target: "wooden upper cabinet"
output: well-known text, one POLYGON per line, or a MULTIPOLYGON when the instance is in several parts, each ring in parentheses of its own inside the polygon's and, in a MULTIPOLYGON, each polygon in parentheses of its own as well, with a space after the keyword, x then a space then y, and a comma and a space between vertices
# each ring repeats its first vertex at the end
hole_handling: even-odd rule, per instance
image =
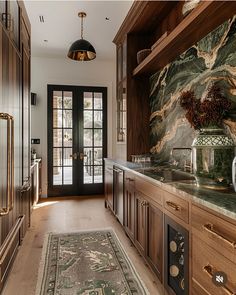
POLYGON ((152 51, 140 64, 133 67, 132 72, 134 76, 144 74, 149 75, 157 71, 165 66, 172 61, 178 56, 236 13, 236 1, 212 1, 201 1, 187 16, 183 17, 182 8, 185 1, 135 1, 121 27, 114 39, 114 43, 120 42, 123 35, 130 34, 136 35, 140 39, 140 43, 144 45, 142 48, 136 43, 136 54, 140 49, 151 48, 160 38, 160 43, 155 47, 152 51), (166 38, 161 38, 166 31, 166 38))
POLYGON ((20 45, 20 8, 17 0, 12 0, 7 2, 7 28, 9 31, 10 38, 13 40, 17 48, 19 49, 20 45))

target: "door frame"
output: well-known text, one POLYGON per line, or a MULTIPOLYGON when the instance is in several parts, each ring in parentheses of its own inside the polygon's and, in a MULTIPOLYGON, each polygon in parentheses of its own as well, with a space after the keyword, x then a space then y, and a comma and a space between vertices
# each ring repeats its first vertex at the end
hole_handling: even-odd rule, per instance
MULTIPOLYGON (((107 157, 107 127, 108 123, 107 118, 107 87, 91 86, 65 85, 57 84, 47 84, 47 107, 48 105, 47 114, 47 137, 48 141, 47 146, 48 170, 47 168, 48 179, 48 183, 47 192, 49 197, 58 196, 78 196, 85 195, 104 194, 104 182, 105 172, 104 159, 103 162, 103 169, 102 173, 103 177, 103 183, 96 184, 97 188, 96 191, 91 184, 84 184, 79 189, 73 189, 71 185, 64 185, 63 190, 61 185, 53 185, 53 127, 53 99, 52 95, 53 91, 71 91, 75 93, 75 95, 79 97, 80 94, 84 92, 103 92, 103 145, 103 159, 107 157)), ((73 154, 75 151, 75 146, 78 147, 79 143, 82 139, 82 125, 81 123, 75 131, 72 125, 74 138, 72 148, 73 154)), ((75 103, 73 98, 73 106, 81 107, 84 105, 79 100, 75 103)), ((81 118, 75 118, 75 110, 72 113, 74 123, 76 119, 79 121, 81 118)), ((82 162, 76 165, 76 169, 82 166, 82 162)), ((74 160, 73 162, 73 168, 75 169, 74 160)), ((77 186, 82 185, 79 182, 77 186)), ((81 179, 83 176, 83 170, 82 172, 81 179)), ((74 187, 75 187, 77 183, 74 183, 74 187)), ((73 183, 75 180, 73 176, 73 183)), ((82 120, 83 123, 83 117, 82 120)))

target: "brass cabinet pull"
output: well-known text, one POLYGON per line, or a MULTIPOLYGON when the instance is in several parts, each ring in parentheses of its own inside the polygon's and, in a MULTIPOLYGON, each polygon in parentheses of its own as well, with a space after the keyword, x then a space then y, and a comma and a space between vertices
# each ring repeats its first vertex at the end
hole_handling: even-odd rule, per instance
MULTIPOLYGON (((203 267, 203 272, 204 270, 211 279, 212 279, 213 275, 213 266, 212 266, 209 264, 203 267)), ((236 293, 230 290, 227 286, 224 285, 220 287, 223 289, 224 289, 225 292, 229 295, 236 295, 236 293)))
POLYGON ((235 249, 236 249, 236 242, 234 241, 232 241, 225 237, 220 233, 219 233, 215 230, 214 229, 214 225, 210 223, 206 223, 208 224, 203 225, 204 230, 205 230, 221 240, 225 242, 235 249))
POLYGON ((6 120, 7 122, 7 196, 6 207, 0 208, 0 216, 3 216, 8 214, 11 209, 12 211, 14 204, 14 121, 13 116, 10 115, 6 113, 0 113, 0 119, 2 120, 6 120))
POLYGON ((169 201, 166 201, 166 204, 170 207, 176 211, 180 211, 181 210, 181 206, 178 205, 173 202, 169 201))

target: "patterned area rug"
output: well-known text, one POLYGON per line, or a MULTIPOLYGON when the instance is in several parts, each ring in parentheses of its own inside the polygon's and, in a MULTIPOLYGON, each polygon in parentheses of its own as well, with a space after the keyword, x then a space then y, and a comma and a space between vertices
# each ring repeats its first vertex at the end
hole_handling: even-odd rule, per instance
POLYGON ((39 274, 36 295, 110 295, 114 294, 119 295, 127 295, 131 294, 138 295, 145 295, 149 294, 136 272, 115 234, 112 230, 102 230, 97 231, 87 231, 72 233, 55 234, 53 233, 48 236, 44 246, 39 274))

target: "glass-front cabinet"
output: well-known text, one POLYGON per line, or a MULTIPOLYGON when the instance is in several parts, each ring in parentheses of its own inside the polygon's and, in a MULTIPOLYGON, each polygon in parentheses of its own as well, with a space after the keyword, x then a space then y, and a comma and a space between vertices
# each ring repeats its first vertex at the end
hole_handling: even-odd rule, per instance
POLYGON ((127 49, 127 45, 126 38, 123 43, 119 46, 117 48, 117 142, 125 142, 126 140, 126 132, 127 128, 126 119, 126 115, 127 111, 126 106, 127 97, 126 92, 126 66, 127 62, 126 60, 127 52, 126 54, 127 49))

